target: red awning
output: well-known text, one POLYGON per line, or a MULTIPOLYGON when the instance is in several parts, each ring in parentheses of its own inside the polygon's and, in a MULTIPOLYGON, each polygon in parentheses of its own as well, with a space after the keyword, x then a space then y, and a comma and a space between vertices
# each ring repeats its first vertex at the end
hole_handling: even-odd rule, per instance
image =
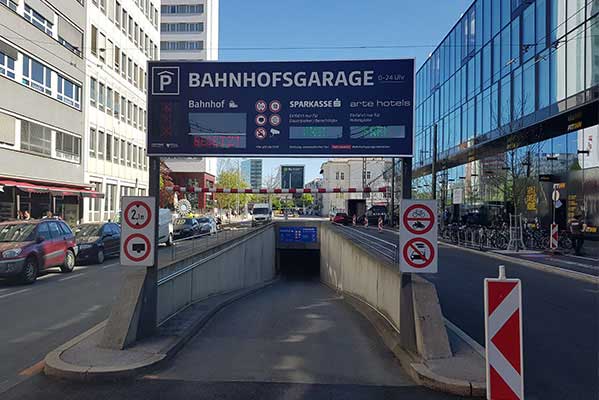
POLYGON ((72 188, 49 185, 32 184, 32 183, 7 180, 0 180, 0 185, 11 187, 15 187, 22 191, 29 193, 49 193, 54 196, 71 196, 97 198, 103 198, 105 194, 86 189, 72 188))

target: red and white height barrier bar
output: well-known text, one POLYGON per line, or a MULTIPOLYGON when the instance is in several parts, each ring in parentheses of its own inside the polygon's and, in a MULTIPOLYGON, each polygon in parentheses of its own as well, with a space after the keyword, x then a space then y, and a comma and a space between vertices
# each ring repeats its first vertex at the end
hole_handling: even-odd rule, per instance
POLYGON ((369 187, 359 188, 323 188, 313 189, 307 188, 301 189, 283 189, 279 188, 271 189, 263 188, 259 189, 243 188, 209 188, 194 186, 187 187, 175 185, 176 186, 167 186, 166 190, 170 192, 189 193, 225 193, 256 194, 266 194, 309 193, 313 194, 322 193, 384 193, 388 192, 388 187, 382 187, 374 189, 369 187))

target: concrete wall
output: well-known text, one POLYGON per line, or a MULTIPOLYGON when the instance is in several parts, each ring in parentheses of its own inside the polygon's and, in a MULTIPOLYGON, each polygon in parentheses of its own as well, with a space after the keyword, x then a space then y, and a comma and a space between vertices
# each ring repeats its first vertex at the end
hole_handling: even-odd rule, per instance
MULTIPOLYGON (((320 235, 320 252, 321 256, 320 277, 323 282, 343 293, 347 293, 364 301, 384 315, 393 328, 401 334, 402 330, 400 315, 401 305, 401 276, 397 266, 386 262, 365 251, 336 231, 329 224, 321 224, 320 235)), ((406 310, 410 312, 409 320, 412 326, 404 328, 414 330, 418 354, 425 360, 450 357, 451 351, 436 290, 433 284, 416 276, 411 285, 413 307, 406 310)))
POLYGON ((213 295, 253 286, 259 283, 269 281, 275 277, 275 227, 271 225, 256 233, 232 243, 221 250, 193 264, 188 268, 173 276, 173 278, 159 284, 158 291, 158 321, 162 322, 191 303, 213 295))

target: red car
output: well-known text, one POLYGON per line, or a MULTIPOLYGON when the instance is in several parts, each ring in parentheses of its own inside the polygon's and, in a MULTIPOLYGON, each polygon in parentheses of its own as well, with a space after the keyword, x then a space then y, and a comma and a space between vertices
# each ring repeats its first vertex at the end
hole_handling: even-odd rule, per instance
POLYGON ((19 221, 13 221, 0 223, 0 278, 17 279, 23 283, 29 284, 35 282, 40 271, 53 267, 60 267, 62 272, 72 272, 75 265, 77 247, 74 234, 66 223, 57 219, 41 219, 43 220, 19 221))
POLYGON ((345 224, 349 223, 350 219, 348 215, 345 213, 336 213, 334 217, 333 216, 333 221, 334 223, 345 224))

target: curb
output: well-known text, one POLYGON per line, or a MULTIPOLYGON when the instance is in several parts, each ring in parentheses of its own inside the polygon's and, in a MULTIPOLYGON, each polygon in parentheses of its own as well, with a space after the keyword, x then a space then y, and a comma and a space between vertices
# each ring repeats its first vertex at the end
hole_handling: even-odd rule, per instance
MULTIPOLYGON (((416 383, 433 390, 466 397, 484 397, 486 393, 486 386, 484 382, 471 382, 467 380, 463 380, 450 378, 439 375, 432 371, 415 355, 403 349, 400 344, 399 333, 369 304, 365 302, 360 298, 348 293, 341 292, 345 301, 366 318, 372 325, 382 339, 384 343, 399 361, 404 369, 416 383)), ((323 282, 323 284, 339 293, 335 288, 323 282)))
POLYGON ((44 360, 44 373, 48 376, 78 381, 106 381, 132 378, 144 372, 158 367, 175 356, 178 351, 203 327, 220 311, 234 302, 251 295, 277 282, 279 278, 276 278, 223 301, 217 305, 204 316, 196 321, 170 344, 154 355, 142 362, 116 367, 92 367, 75 365, 62 360, 61 355, 69 349, 105 327, 107 320, 96 325, 87 331, 74 338, 47 354, 44 360))
POLYGON ((537 262, 521 259, 496 253, 489 251, 485 252, 440 241, 439 244, 452 248, 466 251, 480 255, 485 255, 492 258, 521 265, 527 267, 545 272, 570 278, 590 283, 599 283, 599 276, 595 276, 575 271, 568 270, 560 267, 548 265, 537 262))

